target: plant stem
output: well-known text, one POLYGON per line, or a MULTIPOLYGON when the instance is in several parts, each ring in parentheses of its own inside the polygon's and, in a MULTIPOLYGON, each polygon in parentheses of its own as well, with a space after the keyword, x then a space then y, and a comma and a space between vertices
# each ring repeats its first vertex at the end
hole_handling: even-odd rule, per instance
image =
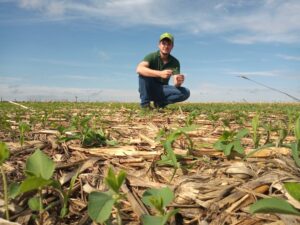
POLYGON ((40 188, 39 187, 38 192, 40 197, 39 200, 40 201, 39 206, 39 224, 42 225, 43 223, 43 208, 42 193, 42 189, 40 188))
POLYGON ((6 219, 9 220, 9 216, 8 201, 7 185, 7 183, 6 176, 4 172, 2 165, 0 168, 1 168, 1 172, 3 181, 4 197, 5 211, 6 219))
POLYGON ((122 225, 122 219, 120 213, 119 205, 117 203, 116 207, 117 211, 117 216, 116 214, 117 218, 117 223, 118 225, 122 225))

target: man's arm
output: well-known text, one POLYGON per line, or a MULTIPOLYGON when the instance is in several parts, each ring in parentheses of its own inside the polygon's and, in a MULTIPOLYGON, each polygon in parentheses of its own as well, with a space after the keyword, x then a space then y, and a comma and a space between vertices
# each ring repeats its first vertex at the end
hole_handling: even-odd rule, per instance
POLYGON ((149 68, 149 62, 145 61, 143 61, 139 63, 137 67, 136 72, 141 75, 147 77, 152 77, 165 78, 163 79, 169 78, 172 74, 172 70, 169 69, 160 71, 158 70, 154 70, 149 68))

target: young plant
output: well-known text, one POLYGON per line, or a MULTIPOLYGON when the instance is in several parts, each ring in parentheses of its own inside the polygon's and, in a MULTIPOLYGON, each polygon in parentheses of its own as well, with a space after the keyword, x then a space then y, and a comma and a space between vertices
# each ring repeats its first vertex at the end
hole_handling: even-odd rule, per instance
POLYGON ((166 140, 162 141, 163 146, 164 150, 164 155, 161 156, 161 160, 157 161, 156 164, 161 165, 169 165, 175 168, 174 169, 174 170, 171 180, 173 179, 176 173, 177 169, 181 166, 179 162, 178 162, 172 146, 175 141, 182 135, 184 135, 188 141, 189 145, 188 146, 188 153, 192 155, 193 143, 187 132, 195 129, 195 126, 188 126, 190 127, 186 127, 180 128, 174 131, 167 135, 166 140))
POLYGON ((228 157, 229 159, 234 157, 234 155, 238 154, 239 156, 243 156, 244 154, 244 149, 241 143, 241 139, 248 134, 248 130, 247 129, 243 129, 238 132, 232 131, 228 131, 224 130, 222 135, 219 139, 214 145, 214 149, 215 148, 224 152, 224 155, 228 157))
POLYGON ((68 213, 68 204, 74 185, 76 180, 79 174, 80 170, 81 169, 78 169, 75 175, 71 178, 70 185, 67 191, 66 192, 62 192, 63 200, 63 206, 60 212, 60 216, 61 218, 65 217, 68 213))
POLYGON ((226 128, 230 129, 230 119, 228 118, 224 118, 223 120, 222 118, 223 127, 224 131, 226 128))
POLYGON ((218 114, 213 111, 212 111, 208 114, 207 118, 212 122, 213 126, 214 129, 216 125, 216 124, 220 117, 218 114))
POLYGON ((283 141, 284 141, 288 134, 288 130, 284 127, 284 124, 281 120, 278 124, 278 128, 277 131, 278 135, 278 139, 276 141, 276 147, 281 147, 283 145, 283 141))
POLYGON ((289 136, 290 135, 293 129, 294 118, 294 114, 289 110, 288 109, 287 116, 287 120, 286 124, 288 132, 289 136))
POLYGON ((245 124, 247 120, 246 119, 247 115, 243 112, 239 111, 236 111, 236 116, 235 120, 237 124, 242 125, 244 125, 245 124))
POLYGON ((42 126, 45 130, 49 116, 49 114, 47 110, 45 110, 44 113, 45 114, 41 116, 41 117, 42 126))
MULTIPOLYGON (((258 201, 252 205, 251 204, 250 211, 252 213, 275 213, 290 214, 300 216, 300 210, 295 208, 285 200, 276 198, 270 198, 268 199, 263 199, 258 201)), ((292 154, 294 159, 297 166, 300 167, 300 161, 299 157, 300 147, 300 116, 296 121, 294 131, 296 139, 295 143, 291 143, 292 154)), ((300 183, 290 182, 289 183, 285 183, 284 186, 288 193, 296 200, 300 203, 300 183)))
POLYGON ((111 216, 112 210, 114 206, 117 210, 117 221, 118 225, 122 225, 122 220, 119 209, 120 209, 120 201, 123 197, 120 191, 120 189, 126 177, 126 173, 121 170, 117 176, 110 166, 107 176, 105 178, 105 183, 109 189, 107 192, 91 192, 89 196, 88 205, 88 214, 92 219, 94 221, 98 223, 105 223, 111 216))
POLYGON ((26 132, 30 131, 30 126, 26 123, 22 122, 19 124, 20 138, 20 144, 22 149, 24 144, 25 138, 25 136, 26 132))
POLYGON ((93 147, 106 146, 108 145, 113 146, 117 144, 117 142, 113 140, 109 140, 108 138, 102 129, 95 130, 88 128, 87 128, 83 134, 82 137, 82 146, 85 147, 93 147))
POLYGON ((2 131, 10 131, 11 129, 9 121, 8 123, 9 118, 6 114, 2 114, 1 112, 0 117, 0 126, 2 131))
POLYGON ((259 147, 259 142, 261 138, 261 134, 260 136, 258 129, 260 125, 259 120, 259 115, 255 115, 257 116, 254 116, 251 122, 252 128, 252 134, 251 132, 253 143, 254 143, 254 147, 255 149, 259 147))
POLYGON ((157 189, 148 189, 148 190, 144 192, 142 200, 146 205, 152 208, 156 211, 156 215, 155 216, 147 215, 143 215, 142 220, 143 224, 146 225, 165 225, 171 217, 175 215, 178 211, 177 209, 167 211, 166 206, 174 200, 174 195, 170 188, 166 187, 165 188, 157 189))
POLYGON ((95 130, 91 128, 90 129, 89 123, 92 117, 88 116, 80 120, 77 116, 73 123, 79 131, 80 132, 80 136, 81 142, 83 147, 97 147, 111 145, 116 145, 116 141, 110 140, 109 140, 107 136, 102 129, 95 130))
POLYGON ((59 142, 65 142, 71 140, 78 139, 80 140, 83 147, 91 147, 110 146, 114 146, 118 143, 117 142, 113 140, 109 140, 109 136, 104 132, 102 128, 96 130, 90 127, 89 123, 92 117, 88 116, 81 119, 79 116, 77 116, 73 118, 71 127, 67 128, 62 126, 58 126, 57 129, 60 133, 58 137, 59 142), (66 131, 75 130, 76 128, 77 132, 78 133, 75 132, 71 135, 65 135, 66 131))
POLYGON ((10 153, 5 143, 1 142, 0 143, 0 166, 2 178, 3 185, 4 199, 5 215, 7 220, 9 220, 9 211, 8 206, 9 202, 8 197, 8 188, 7 184, 6 175, 3 168, 2 164, 9 158, 10 153))
POLYGON ((186 119, 185 123, 186 127, 191 126, 192 126, 195 120, 199 113, 197 110, 195 110, 191 112, 186 119))
POLYGON ((25 173, 26 177, 16 189, 13 195, 16 196, 30 191, 37 190, 38 194, 34 197, 29 200, 28 203, 29 207, 34 211, 38 211, 39 215, 40 221, 43 221, 43 212, 47 210, 52 206, 51 204, 44 208, 43 202, 42 189, 46 187, 52 187, 58 190, 61 190, 61 187, 58 181, 51 179, 53 175, 55 167, 54 163, 48 156, 38 149, 27 159, 25 173))
MULTIPOLYGON (((273 213, 288 214, 300 216, 300 211, 292 206, 292 205, 285 200, 277 198, 265 198, 267 199, 262 199, 257 201, 257 202, 250 206, 250 212, 253 213, 273 213)), ((285 183, 284 186, 288 193, 296 200, 300 203, 300 183, 290 182, 289 183, 285 183)))
POLYGON ((297 118, 294 130, 296 140, 295 142, 291 144, 292 154, 294 160, 297 166, 300 167, 300 160, 299 156, 300 152, 300 117, 298 117, 298 120, 297 118))
POLYGON ((266 138, 264 144, 262 145, 266 145, 271 143, 270 140, 271 132, 277 129, 271 125, 273 124, 269 121, 270 122, 264 123, 266 124, 262 124, 262 126, 264 129, 266 134, 266 138))

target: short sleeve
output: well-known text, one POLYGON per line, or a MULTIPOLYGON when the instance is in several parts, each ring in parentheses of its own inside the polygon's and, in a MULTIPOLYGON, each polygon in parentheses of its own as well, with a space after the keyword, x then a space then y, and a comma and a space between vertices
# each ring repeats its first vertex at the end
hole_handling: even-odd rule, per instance
POLYGON ((151 54, 146 55, 143 60, 144 61, 151 63, 153 61, 154 57, 153 58, 153 53, 149 53, 151 54))

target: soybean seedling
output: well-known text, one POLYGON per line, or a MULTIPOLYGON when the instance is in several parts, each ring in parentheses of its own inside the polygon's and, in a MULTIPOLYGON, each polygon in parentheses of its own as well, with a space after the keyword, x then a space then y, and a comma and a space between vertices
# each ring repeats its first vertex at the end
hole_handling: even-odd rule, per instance
POLYGON ((225 130, 222 135, 219 139, 214 145, 214 147, 218 150, 219 150, 223 151, 225 156, 230 159, 234 157, 235 154, 239 154, 237 155, 242 156, 244 155, 244 149, 241 143, 241 139, 248 134, 248 130, 247 129, 243 129, 238 132, 232 131, 227 131, 225 130))
POLYGON ((30 131, 30 126, 26 123, 22 122, 19 124, 20 138, 20 144, 22 149, 24 144, 25 138, 25 136, 26 132, 30 131))
POLYGON ((117 221, 118 225, 122 225, 122 220, 119 209, 120 209, 120 201, 123 197, 120 191, 120 189, 126 178, 126 173, 121 170, 117 176, 110 166, 107 176, 105 178, 105 182, 109 189, 107 192, 91 192, 89 196, 88 203, 88 214, 92 219, 94 221, 98 223, 102 223, 106 224, 111 216, 112 210, 114 206, 117 210, 117 221))
POLYGON ((15 189, 14 196, 17 196, 24 193, 31 191, 37 190, 37 195, 31 198, 28 202, 29 207, 34 211, 38 211, 39 215, 40 225, 43 220, 43 212, 54 206, 50 204, 45 208, 43 204, 42 188, 52 187, 60 191, 61 189, 60 183, 56 180, 50 179, 53 175, 55 167, 54 163, 48 156, 38 149, 27 159, 25 172, 26 178, 22 181, 20 185, 15 185, 15 189))
POLYGON ((146 205, 152 208, 156 211, 156 215, 155 216, 147 215, 143 215, 142 217, 142 221, 144 225, 165 225, 171 217, 175 215, 178 211, 177 209, 172 210, 168 210, 166 209, 167 205, 173 201, 174 197, 174 193, 167 187, 163 188, 157 189, 149 189, 144 192, 142 200, 146 205))
MULTIPOLYGON (((168 134, 167 135, 166 140, 162 141, 162 142, 164 149, 164 155, 161 156, 161 160, 157 161, 156 164, 161 165, 169 165, 173 167, 174 167, 174 171, 170 181, 173 179, 176 173, 177 169, 181 167, 180 163, 178 162, 172 146, 175 141, 182 135, 184 135, 188 141, 189 145, 188 146, 188 154, 192 154, 193 147, 193 143, 187 132, 195 129, 195 126, 188 126, 190 127, 186 127, 180 128, 168 134)), ((161 133, 158 135, 162 135, 161 133)))

